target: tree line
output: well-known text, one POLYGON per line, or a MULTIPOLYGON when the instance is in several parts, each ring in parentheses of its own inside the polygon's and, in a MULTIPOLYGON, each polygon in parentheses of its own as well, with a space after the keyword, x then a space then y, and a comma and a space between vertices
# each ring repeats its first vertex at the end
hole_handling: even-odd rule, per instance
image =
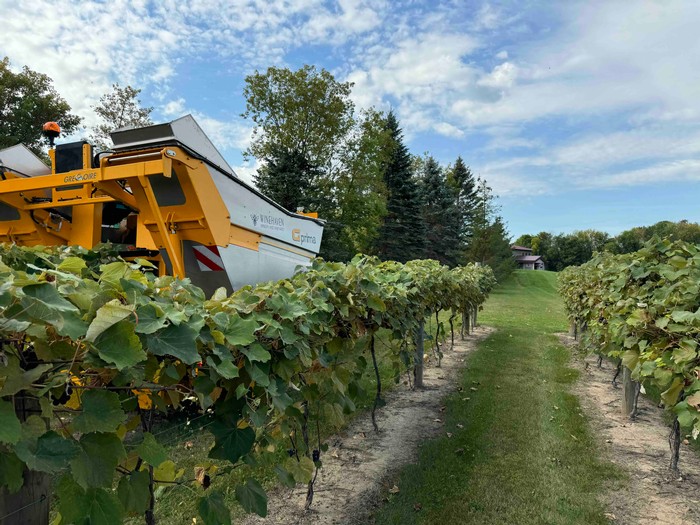
POLYGON ((541 232, 535 235, 525 234, 516 239, 515 244, 532 248, 533 253, 542 256, 548 270, 560 271, 569 266, 578 266, 590 260, 595 252, 606 252, 614 254, 622 254, 635 252, 641 249, 645 243, 655 237, 680 241, 696 244, 700 244, 700 224, 684 220, 677 222, 661 221, 650 226, 635 227, 624 231, 615 237, 607 233, 591 229, 575 231, 568 234, 555 234, 547 232, 541 232))
POLYGON ((513 268, 508 235, 491 189, 483 179, 477 178, 459 155, 451 165, 443 166, 430 154, 419 156, 409 153, 397 115, 392 111, 385 113, 374 108, 356 111, 351 99, 352 83, 338 81, 327 71, 306 65, 296 71, 274 67, 246 76, 245 83, 246 111, 241 115, 254 123, 252 140, 245 154, 247 158, 256 158, 261 165, 254 178, 261 191, 291 210, 315 211, 327 221, 321 255, 327 259, 345 261, 360 253, 374 254, 385 260, 434 259, 452 267, 470 261, 491 265, 500 277, 513 268))
MULTIPOLYGON (((431 155, 416 156, 407 149, 396 113, 371 108, 357 111, 351 99, 353 83, 337 81, 330 72, 307 65, 295 70, 273 67, 247 75, 243 92, 247 106, 242 116, 253 124, 252 139, 243 157, 256 160, 259 167, 253 179, 260 190, 289 210, 314 212, 327 221, 320 255, 329 260, 348 261, 357 253, 375 254, 384 260, 434 259, 452 267, 472 261, 492 266, 500 278, 513 268, 508 234, 495 197, 485 180, 476 177, 461 157, 444 167, 431 155)), ((7 57, 0 64, 0 148, 23 143, 46 160, 41 134, 42 123, 57 120, 66 135, 79 131, 83 118, 72 113, 70 105, 59 95, 48 76, 25 67, 18 73, 12 71, 7 57)), ((138 88, 116 84, 92 108, 101 121, 91 129, 90 142, 103 149, 110 148, 109 132, 121 127, 150 125, 153 107, 141 107, 138 88)))

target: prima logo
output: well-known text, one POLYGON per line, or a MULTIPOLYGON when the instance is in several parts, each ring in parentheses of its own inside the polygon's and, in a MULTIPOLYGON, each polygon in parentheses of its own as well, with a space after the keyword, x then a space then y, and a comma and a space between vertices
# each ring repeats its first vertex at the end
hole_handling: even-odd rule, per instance
POLYGON ((251 214, 251 218, 254 226, 258 226, 257 225, 259 219, 259 216, 256 214, 251 214))
POLYGON ((308 235, 302 234, 300 229, 297 228, 292 230, 292 240, 298 242, 303 246, 305 244, 310 244, 315 245, 317 242, 315 236, 308 235))

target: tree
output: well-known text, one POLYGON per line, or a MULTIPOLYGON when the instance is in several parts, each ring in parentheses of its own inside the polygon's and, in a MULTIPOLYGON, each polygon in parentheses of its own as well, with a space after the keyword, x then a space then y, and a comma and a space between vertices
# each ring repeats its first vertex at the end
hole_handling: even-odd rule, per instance
POLYGON ((456 195, 458 212, 461 219, 460 239, 465 246, 468 245, 469 241, 473 234, 475 216, 479 200, 477 182, 469 167, 465 165, 461 156, 458 156, 453 167, 447 173, 447 179, 448 183, 453 189, 456 195))
POLYGON ((523 234, 514 241, 514 245, 516 245, 531 248, 534 236, 527 234, 523 234))
POLYGON ((246 99, 246 110, 241 116, 252 119, 254 126, 251 142, 245 154, 263 160, 270 158, 280 149, 299 152, 314 165, 324 168, 330 165, 337 152, 337 145, 342 142, 352 127, 354 106, 349 97, 353 83, 343 83, 336 81, 332 74, 324 69, 318 70, 313 66, 306 65, 294 72, 286 68, 269 67, 265 73, 256 72, 246 77, 243 93, 246 99))
POLYGON ((129 86, 122 87, 116 82, 112 87, 112 91, 102 96, 98 105, 92 107, 102 122, 92 128, 92 133, 90 138, 94 145, 101 149, 109 149, 112 145, 110 135, 112 131, 126 127, 141 127, 153 124, 150 118, 153 107, 142 107, 138 96, 142 91, 129 86))
POLYGON ((246 112, 242 116, 254 122, 253 139, 245 154, 259 159, 262 165, 256 179, 259 188, 276 200, 287 199, 282 204, 293 209, 300 205, 327 220, 321 252, 324 259, 347 260, 359 252, 371 251, 385 207, 385 189, 382 177, 386 162, 390 135, 385 127, 383 114, 372 109, 355 114, 353 104, 349 97, 352 84, 337 82, 331 73, 307 65, 296 71, 271 67, 264 73, 256 72, 245 79, 246 112), (281 177, 280 162, 285 159, 281 167, 287 166, 281 177), (298 159, 296 163, 289 162, 292 157, 298 159))
POLYGON ((448 185, 442 168, 432 156, 428 156, 422 164, 422 171, 419 188, 421 193, 422 213, 426 231, 426 239, 424 257, 437 260, 450 266, 456 266, 462 259, 462 246, 460 237, 462 232, 462 218, 459 212, 459 203, 453 190, 448 185))
POLYGON ((415 179, 412 174, 411 165, 411 157, 403 141, 402 131, 392 110, 388 115, 386 121, 386 127, 390 134, 391 140, 389 147, 389 159, 384 169, 383 175, 387 190, 387 213, 379 230, 379 235, 376 245, 379 256, 386 260, 395 260, 402 262, 421 257, 424 252, 425 240, 425 226, 423 221, 420 197, 415 179))
POLYGON ((358 253, 368 253, 372 251, 386 210, 386 188, 383 178, 384 168, 388 162, 392 137, 385 125, 386 116, 372 108, 362 113, 342 150, 338 169, 334 171, 331 180, 334 209, 323 210, 324 216, 332 220, 327 224, 328 234, 324 234, 323 256, 335 260, 348 260, 358 253))
POLYGON ((290 211, 295 211, 299 208, 308 208, 310 203, 309 194, 312 183, 318 176, 318 168, 311 163, 300 151, 279 149, 267 161, 258 171, 254 178, 257 187, 265 194, 290 211))
POLYGON ((25 65, 20 73, 13 73, 10 69, 10 61, 6 56, 0 63, 0 149, 23 143, 37 155, 42 155, 42 125, 48 121, 55 121, 60 125, 64 134, 71 134, 77 130, 82 119, 71 113, 71 107, 55 90, 52 79, 47 75, 33 71, 25 65))
POLYGON ((467 253, 468 260, 491 266, 497 278, 501 280, 505 277, 515 268, 515 264, 510 247, 510 238, 502 218, 498 213, 501 209, 495 202, 495 197, 491 188, 484 179, 477 179, 477 193, 474 210, 473 231, 467 253))

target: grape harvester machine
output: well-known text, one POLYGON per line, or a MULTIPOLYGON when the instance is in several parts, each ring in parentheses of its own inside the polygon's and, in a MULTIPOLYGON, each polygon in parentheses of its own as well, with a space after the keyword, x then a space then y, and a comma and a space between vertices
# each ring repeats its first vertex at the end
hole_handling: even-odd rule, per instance
POLYGON ((209 293, 222 286, 231 291, 244 285, 287 277, 319 253, 325 223, 312 214, 305 215, 288 211, 237 177, 234 172, 193 118, 189 115, 167 123, 140 128, 119 130, 112 133, 113 149, 95 154, 91 145, 83 141, 57 145, 49 151, 50 169, 22 144, 0 151, 0 241, 22 245, 78 245, 89 249, 102 242, 112 242, 123 247, 122 256, 129 258, 143 257, 154 262, 160 273, 189 278, 209 293))

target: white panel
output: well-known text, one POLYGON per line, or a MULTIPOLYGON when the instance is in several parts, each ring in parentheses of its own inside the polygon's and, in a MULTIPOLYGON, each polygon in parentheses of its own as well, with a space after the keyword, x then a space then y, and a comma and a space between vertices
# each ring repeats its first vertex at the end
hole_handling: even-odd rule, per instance
POLYGON ((323 226, 314 220, 297 215, 285 212, 238 181, 232 180, 214 169, 210 168, 210 173, 228 209, 232 223, 291 245, 315 255, 320 249, 323 231, 323 226))
POLYGON ((36 176, 47 175, 51 173, 51 169, 47 166, 30 150, 22 144, 19 144, 0 151, 0 164, 18 171, 29 176, 36 176))
POLYGON ((273 281, 291 277, 299 266, 307 266, 311 263, 308 258, 271 246, 261 243, 259 252, 234 245, 219 249, 227 273, 233 289, 236 290, 248 284, 255 284, 260 282, 273 281))

